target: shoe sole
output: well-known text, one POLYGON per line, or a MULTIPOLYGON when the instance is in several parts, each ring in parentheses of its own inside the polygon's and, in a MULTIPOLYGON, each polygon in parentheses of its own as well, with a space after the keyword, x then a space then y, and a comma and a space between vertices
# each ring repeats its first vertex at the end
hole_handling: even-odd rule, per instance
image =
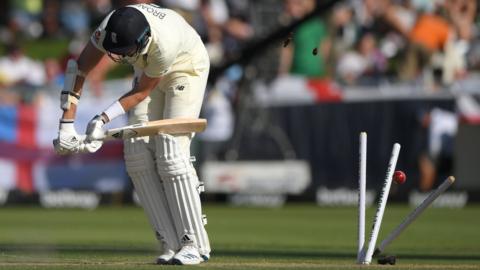
POLYGON ((175 258, 171 260, 171 264, 174 265, 197 265, 201 263, 203 261, 200 261, 197 263, 184 264, 181 260, 177 259, 175 259, 175 258))
POLYGON ((156 262, 157 265, 167 265, 171 264, 171 260, 168 260, 158 259, 156 262))
POLYGON ((180 260, 176 259, 172 259, 171 262, 172 265, 183 265, 183 264, 180 260))

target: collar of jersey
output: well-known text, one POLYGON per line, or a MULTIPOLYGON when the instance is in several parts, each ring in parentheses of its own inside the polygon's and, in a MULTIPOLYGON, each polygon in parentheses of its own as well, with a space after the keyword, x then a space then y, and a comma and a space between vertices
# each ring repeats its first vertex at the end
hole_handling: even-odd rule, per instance
POLYGON ((140 55, 142 55, 147 54, 147 53, 149 50, 151 43, 153 39, 152 36, 150 36, 146 46, 144 47, 140 53, 140 55))

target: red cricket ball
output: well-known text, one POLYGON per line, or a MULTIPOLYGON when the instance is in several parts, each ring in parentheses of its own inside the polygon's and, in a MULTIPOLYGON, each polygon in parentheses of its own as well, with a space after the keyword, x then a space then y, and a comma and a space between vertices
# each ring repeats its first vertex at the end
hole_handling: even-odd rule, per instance
POLYGON ((406 179, 406 176, 404 172, 402 171, 395 171, 393 176, 393 180, 398 184, 401 184, 405 183, 406 179))

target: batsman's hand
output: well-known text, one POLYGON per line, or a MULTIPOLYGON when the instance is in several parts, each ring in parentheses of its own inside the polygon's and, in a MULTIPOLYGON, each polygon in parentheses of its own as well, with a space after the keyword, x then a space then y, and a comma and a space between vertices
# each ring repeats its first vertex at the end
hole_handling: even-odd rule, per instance
POLYGON ((66 120, 60 119, 59 129, 58 136, 53 142, 55 152, 62 155, 74 153, 78 152, 80 144, 84 141, 84 136, 78 134, 75 129, 73 120, 66 120))
POLYGON ((78 147, 73 148, 69 150, 64 148, 60 146, 60 140, 56 138, 53 142, 55 150, 56 153, 59 154, 64 155, 76 153, 94 153, 100 149, 103 144, 103 141, 98 141, 86 142, 84 141, 85 137, 85 135, 80 135, 81 142, 79 143, 78 147))
POLYGON ((86 131, 86 142, 90 142, 99 141, 103 140, 105 137, 105 133, 103 129, 105 122, 101 115, 97 115, 88 123, 86 131))
POLYGON ((82 142, 79 147, 79 150, 77 150, 81 153, 94 153, 100 149, 103 144, 103 141, 93 141, 89 142, 82 142))

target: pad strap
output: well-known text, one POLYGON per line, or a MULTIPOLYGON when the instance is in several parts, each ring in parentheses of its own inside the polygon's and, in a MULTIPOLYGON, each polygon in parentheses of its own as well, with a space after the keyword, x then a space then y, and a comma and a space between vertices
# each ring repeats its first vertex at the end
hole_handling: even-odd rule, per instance
POLYGON ((60 124, 70 124, 74 123, 74 120, 72 119, 60 119, 60 124))

